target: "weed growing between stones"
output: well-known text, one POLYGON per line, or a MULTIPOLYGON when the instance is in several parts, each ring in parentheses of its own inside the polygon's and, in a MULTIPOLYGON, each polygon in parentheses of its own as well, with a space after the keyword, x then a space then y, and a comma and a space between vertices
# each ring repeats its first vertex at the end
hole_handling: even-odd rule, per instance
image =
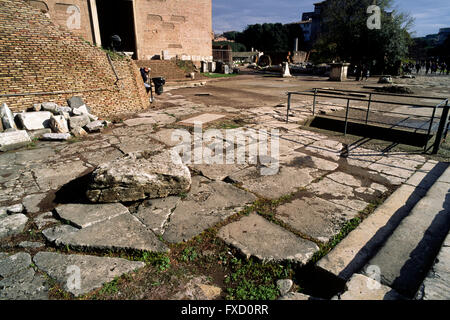
POLYGON ((272 263, 265 264, 253 258, 248 259, 240 259, 233 257, 230 262, 230 267, 231 271, 230 275, 225 278, 225 283, 227 286, 226 295, 226 300, 274 300, 279 296, 279 292, 276 283, 277 280, 282 279, 291 278, 293 273, 292 268, 290 264, 285 265, 272 263))

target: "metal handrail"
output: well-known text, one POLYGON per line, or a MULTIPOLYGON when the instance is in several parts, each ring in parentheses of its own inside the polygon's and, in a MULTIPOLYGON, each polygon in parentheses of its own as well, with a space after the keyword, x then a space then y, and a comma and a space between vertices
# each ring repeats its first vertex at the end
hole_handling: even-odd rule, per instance
MULTIPOLYGON (((430 118, 430 125, 427 132, 427 138, 424 149, 425 154, 428 150, 428 144, 436 115, 437 109, 442 107, 443 109, 434 145, 433 153, 437 153, 439 151, 442 135, 446 135, 449 129, 450 119, 447 119, 449 112, 449 99, 447 98, 416 96, 408 96, 396 94, 390 94, 336 89, 323 89, 313 88, 313 93, 307 92, 287 92, 288 98, 286 121, 286 123, 289 123, 289 114, 291 110, 291 101, 292 95, 296 95, 313 96, 313 103, 312 114, 315 115, 317 98, 321 97, 328 98, 347 100, 344 134, 345 136, 347 134, 348 124, 348 120, 359 120, 361 119, 349 118, 349 109, 356 110, 365 111, 366 109, 351 107, 349 102, 353 101, 368 102, 365 123, 368 125, 370 109, 372 103, 379 103, 404 106, 405 105, 422 108, 433 108, 432 117, 417 115, 412 116, 415 118, 430 118), (371 99, 373 95, 388 96, 393 96, 407 98, 417 98, 437 100, 442 100, 441 102, 433 106, 427 105, 419 105, 405 102, 403 103, 387 101, 375 100, 371 99), (333 95, 332 91, 339 92, 345 92, 363 94, 367 94, 369 95, 368 99, 364 99, 353 97, 333 95), (323 91, 331 91, 330 93, 318 94, 318 90, 323 91)), ((411 114, 400 113, 389 111, 380 111, 376 110, 372 113, 383 113, 409 116, 391 127, 411 128, 411 127, 399 125, 411 118, 411 114)), ((414 131, 416 132, 422 129, 428 121, 414 131)), ((370 121, 379 124, 385 124, 385 123, 377 121, 370 121)))

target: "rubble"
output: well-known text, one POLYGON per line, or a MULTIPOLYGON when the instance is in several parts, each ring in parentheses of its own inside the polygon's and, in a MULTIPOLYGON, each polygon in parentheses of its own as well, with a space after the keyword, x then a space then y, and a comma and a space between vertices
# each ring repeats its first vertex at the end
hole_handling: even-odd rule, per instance
POLYGON ((18 131, 16 131, 6 132, 0 133, 0 151, 7 151, 12 150, 28 145, 31 141, 30 137, 26 131, 22 130, 18 131))
POLYGON ((80 97, 73 97, 67 101, 70 106, 60 106, 56 103, 50 102, 37 103, 23 112, 14 114, 5 103, 0 106, 0 151, 3 152, 20 148, 27 145, 36 139, 47 141, 66 141, 73 137, 82 137, 89 133, 100 132, 104 127, 108 125, 107 121, 101 120, 96 116, 91 114, 91 110, 83 101, 80 97))

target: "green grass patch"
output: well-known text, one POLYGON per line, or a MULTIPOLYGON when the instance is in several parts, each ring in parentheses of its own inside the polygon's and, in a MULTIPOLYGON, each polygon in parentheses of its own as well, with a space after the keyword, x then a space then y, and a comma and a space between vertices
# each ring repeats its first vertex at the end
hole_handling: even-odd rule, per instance
POLYGON ((225 280, 227 300, 275 300, 280 295, 276 284, 277 279, 278 280, 292 277, 293 271, 290 265, 283 266, 282 264, 270 263, 265 264, 253 258, 245 259, 232 258, 230 262, 231 273, 225 280))

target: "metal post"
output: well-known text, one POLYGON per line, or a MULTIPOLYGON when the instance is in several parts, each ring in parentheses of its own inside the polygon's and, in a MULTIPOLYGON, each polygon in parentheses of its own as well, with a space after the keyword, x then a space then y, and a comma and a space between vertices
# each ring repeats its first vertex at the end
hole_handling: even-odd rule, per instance
POLYGON ((315 111, 316 101, 317 89, 314 89, 314 93, 313 106, 313 116, 315 116, 315 111))
POLYGON ((288 97, 287 108, 286 123, 290 122, 289 121, 289 116, 291 104, 291 94, 292 93, 288 92, 288 97))
POLYGON ((347 133, 348 121, 349 110, 350 104, 350 99, 348 99, 346 112, 345 125, 344 135, 345 137, 347 133))
POLYGON ((368 122, 370 109, 371 106, 372 94, 370 94, 369 97, 367 112, 366 117, 366 122, 365 122, 367 126, 368 122))
POLYGON ((437 106, 435 106, 433 110, 433 111, 431 119, 429 128, 427 133, 427 137, 424 149, 424 153, 426 153, 428 148, 428 141, 429 141, 432 128, 434 122, 434 118, 436 113, 437 106))
POLYGON ((443 110, 438 130, 437 132, 433 150, 432 154, 437 154, 439 150, 444 131, 447 125, 449 113, 449 109, 448 100, 447 100, 443 110))

